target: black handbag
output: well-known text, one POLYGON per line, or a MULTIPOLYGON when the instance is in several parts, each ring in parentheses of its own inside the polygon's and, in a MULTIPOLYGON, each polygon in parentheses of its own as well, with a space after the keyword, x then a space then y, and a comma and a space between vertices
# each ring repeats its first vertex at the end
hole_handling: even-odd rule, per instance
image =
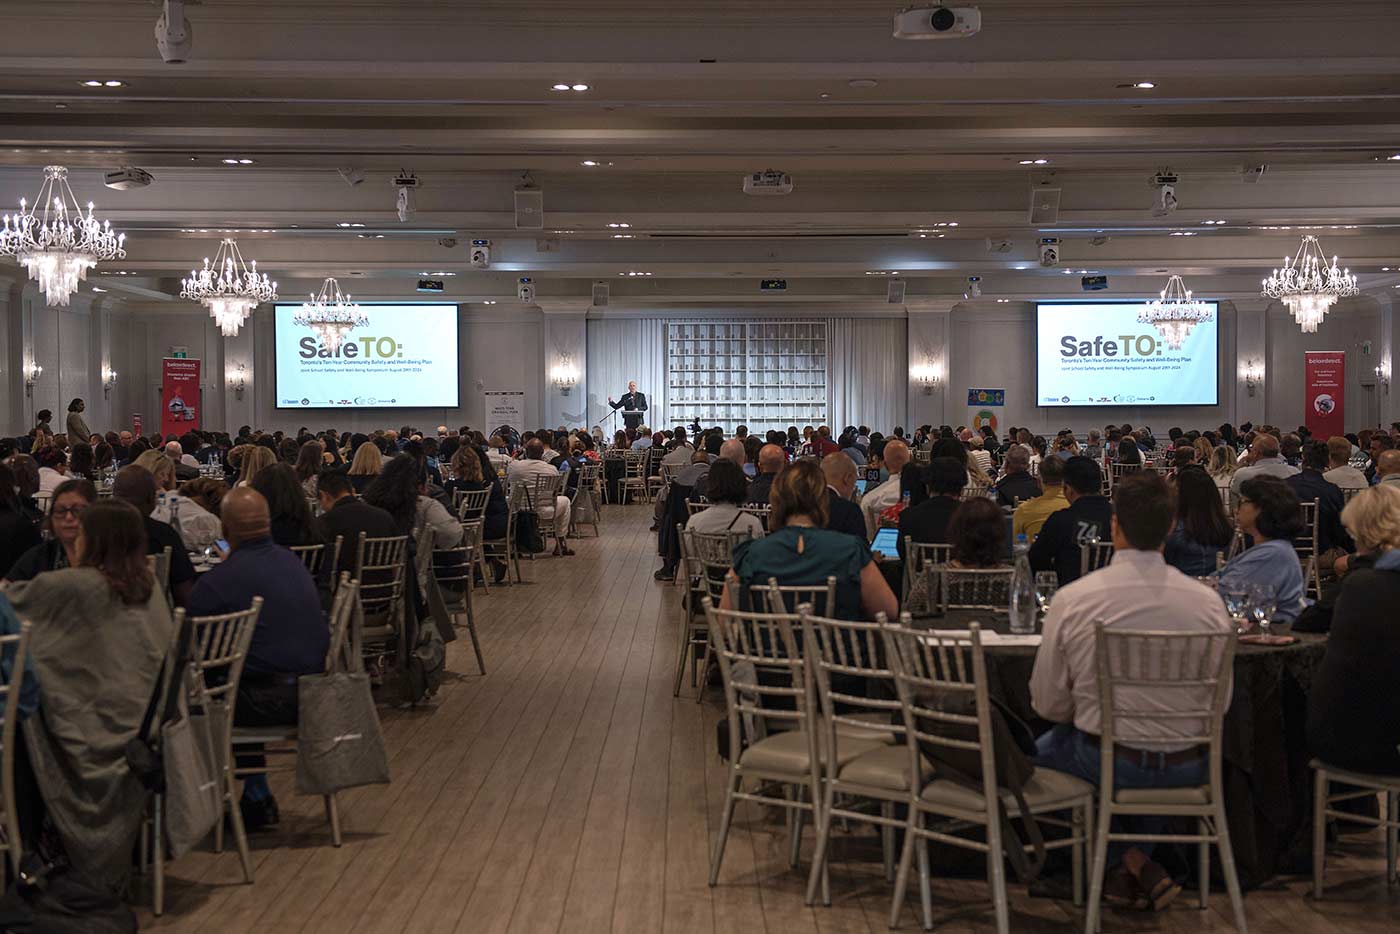
POLYGON ((515 521, 516 549, 521 553, 532 554, 543 552, 545 548, 545 543, 540 528, 539 517, 535 512, 522 510, 516 514, 515 521))

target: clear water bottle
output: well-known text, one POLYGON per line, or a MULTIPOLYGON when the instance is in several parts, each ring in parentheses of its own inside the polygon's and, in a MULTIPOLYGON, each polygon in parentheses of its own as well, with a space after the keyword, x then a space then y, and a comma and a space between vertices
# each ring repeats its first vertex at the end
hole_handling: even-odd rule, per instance
POLYGON ((1038 604, 1033 573, 1030 566, 1029 555, 1030 546, 1026 534, 1017 535, 1014 547, 1014 567, 1009 598, 1010 633, 1020 635, 1036 633, 1038 611, 1038 604))

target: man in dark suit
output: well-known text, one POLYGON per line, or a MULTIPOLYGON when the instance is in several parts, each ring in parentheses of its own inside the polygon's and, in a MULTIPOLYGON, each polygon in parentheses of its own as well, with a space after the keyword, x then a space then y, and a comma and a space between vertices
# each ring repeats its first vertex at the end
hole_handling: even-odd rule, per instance
POLYGON ((847 456, 830 456, 822 459, 821 466, 827 482, 829 512, 826 528, 835 531, 846 532, 857 537, 864 543, 866 532, 864 518, 859 507, 850 498, 856 484, 856 470, 854 462, 847 456))
POLYGON ((960 496, 968 481, 966 468, 954 457, 934 457, 927 470, 929 499, 900 513, 898 531, 898 552, 903 559, 906 536, 916 543, 927 544, 947 543, 946 530, 951 516, 961 503, 960 496))
MULTIPOLYGON (((1302 469, 1300 473, 1286 478, 1285 482, 1292 487, 1302 502, 1318 501, 1316 520, 1319 554, 1334 550, 1350 551, 1355 548, 1339 517, 1346 502, 1339 487, 1322 476, 1329 464, 1325 442, 1311 442, 1302 449, 1302 469)), ((1332 559, 1322 563, 1322 568, 1331 568, 1332 559)))
POLYGON ((787 458, 785 451, 777 445, 767 444, 760 449, 758 457, 758 473, 750 484, 747 502, 762 505, 769 504, 772 484, 776 476, 786 466, 787 458))
POLYGON ((642 424, 644 412, 649 408, 645 395, 637 390, 635 381, 629 381, 627 393, 616 401, 609 397, 608 402, 613 410, 624 409, 624 426, 633 433, 642 424))
POLYGON ((361 531, 371 538, 401 535, 394 520, 387 511, 364 502, 355 496, 350 478, 344 474, 327 472, 321 476, 318 486, 318 497, 323 514, 317 522, 324 542, 334 542, 337 535, 342 538, 339 558, 335 571, 337 575, 342 571, 355 572, 359 538, 361 531))
POLYGON ((1004 507, 1014 507, 1018 501, 1030 500, 1040 495, 1042 491, 1038 482, 1029 473, 1030 452, 1027 447, 1017 444, 1008 449, 1005 460, 1005 474, 996 484, 998 504, 1004 507))

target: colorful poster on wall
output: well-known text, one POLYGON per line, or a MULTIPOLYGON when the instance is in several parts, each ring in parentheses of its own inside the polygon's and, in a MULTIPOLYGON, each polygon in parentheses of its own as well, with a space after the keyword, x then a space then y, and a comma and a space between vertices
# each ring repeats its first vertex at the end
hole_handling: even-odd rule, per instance
POLYGON ((502 426, 510 426, 518 432, 523 431, 525 427, 524 407, 525 403, 525 395, 524 391, 486 390, 483 392, 485 407, 485 431, 489 433, 502 426))
POLYGON ((976 389, 968 388, 968 407, 999 406, 1005 406, 1005 389, 976 389))
POLYGON ((980 431, 982 428, 989 427, 996 432, 998 425, 998 420, 995 414, 989 409, 983 409, 976 412, 971 421, 971 425, 974 430, 980 431))
POLYGON ((140 413, 133 413, 132 418, 132 433, 136 436, 141 436, 143 433, 143 415, 140 413))
POLYGON ((201 361, 197 359, 177 358, 163 358, 162 363, 161 406, 161 433, 163 437, 173 434, 178 436, 190 430, 199 428, 200 374, 201 361))
POLYGON ((1344 434, 1345 351, 1305 351, 1305 391, 1306 409, 1304 421, 1313 436, 1321 439, 1344 434))

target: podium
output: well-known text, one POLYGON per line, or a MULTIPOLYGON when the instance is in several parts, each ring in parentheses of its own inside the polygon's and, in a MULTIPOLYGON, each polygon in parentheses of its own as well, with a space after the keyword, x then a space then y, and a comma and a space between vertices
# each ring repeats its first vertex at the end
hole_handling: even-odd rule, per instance
POLYGON ((644 410, 626 409, 622 409, 622 414, 624 426, 629 430, 634 431, 643 423, 644 410))

